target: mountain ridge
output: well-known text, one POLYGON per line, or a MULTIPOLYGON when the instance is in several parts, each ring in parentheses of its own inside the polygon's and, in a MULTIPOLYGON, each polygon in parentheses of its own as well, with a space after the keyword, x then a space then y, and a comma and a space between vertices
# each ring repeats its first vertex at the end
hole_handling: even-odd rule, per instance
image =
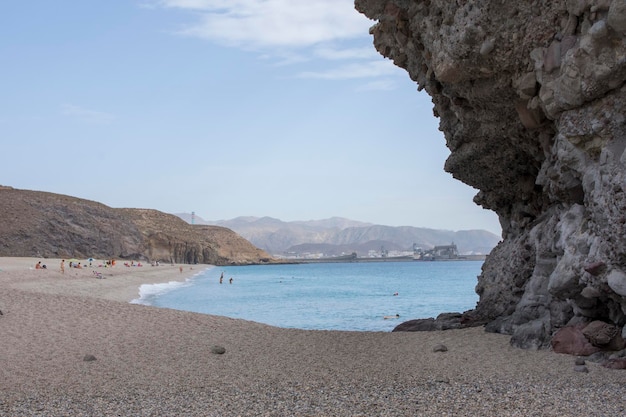
MULTIPOLYGON (((193 219, 194 224, 206 224, 226 227, 234 231, 258 247, 275 256, 282 256, 286 254, 302 254, 315 248, 328 256, 332 256, 355 252, 361 257, 373 250, 386 250, 411 251, 415 246, 425 250, 441 245, 456 244, 461 254, 487 254, 500 242, 500 237, 486 230, 476 229, 455 231, 407 226, 392 226, 378 225, 339 217, 317 220, 299 221, 284 221, 270 217, 243 216, 225 220, 205 220, 194 214, 193 219)), ((192 222, 192 214, 187 213, 174 214, 187 222, 192 222)))
POLYGON ((231 230, 220 226, 203 225, 191 226, 176 216, 151 209, 113 208, 98 202, 50 192, 15 189, 11 187, 0 185, 0 256, 56 258, 84 258, 91 257, 105 259, 113 258, 182 263, 202 263, 219 265, 261 263, 271 262, 270 256, 231 230))

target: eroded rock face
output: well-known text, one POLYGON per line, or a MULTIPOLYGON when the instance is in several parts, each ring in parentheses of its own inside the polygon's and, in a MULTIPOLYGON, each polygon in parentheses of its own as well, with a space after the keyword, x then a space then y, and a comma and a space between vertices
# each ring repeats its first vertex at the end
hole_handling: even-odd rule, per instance
POLYGON ((475 291, 481 296, 476 308, 465 315, 465 322, 486 323, 488 330, 511 334, 513 345, 530 348, 548 347, 554 331, 569 324, 599 320, 622 327, 626 322, 626 73, 626 5, 623 0, 530 0, 522 1, 480 0, 356 0, 356 9, 378 22, 371 29, 376 49, 404 69, 415 82, 430 95, 450 152, 445 168, 454 177, 480 190, 474 202, 499 214, 504 238, 485 263, 475 291))

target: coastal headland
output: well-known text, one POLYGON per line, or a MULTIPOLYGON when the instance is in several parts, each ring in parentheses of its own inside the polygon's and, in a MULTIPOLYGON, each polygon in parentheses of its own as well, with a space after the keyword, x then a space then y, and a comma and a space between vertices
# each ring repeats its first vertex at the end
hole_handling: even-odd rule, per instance
POLYGON ((0 416, 60 416, 64 415, 169 416, 397 416, 401 415, 510 416, 532 415, 553 416, 623 415, 626 409, 626 375, 588 362, 586 372, 576 372, 575 357, 544 350, 524 350, 511 347, 508 336, 484 332, 480 327, 439 332, 356 332, 283 329, 246 321, 132 304, 141 284, 186 280, 209 265, 172 265, 70 269, 67 265, 63 275, 58 259, 0 258, 0 391, 0 416), (47 269, 34 269, 39 260, 47 269))

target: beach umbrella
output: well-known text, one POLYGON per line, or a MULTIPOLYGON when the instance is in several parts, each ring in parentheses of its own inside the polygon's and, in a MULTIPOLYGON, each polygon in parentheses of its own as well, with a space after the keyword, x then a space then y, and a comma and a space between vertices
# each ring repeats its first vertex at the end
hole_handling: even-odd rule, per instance
POLYGON ((69 262, 75 263, 78 263, 79 261, 78 259, 74 258, 66 260, 69 264, 69 262))
POLYGON ((89 262, 93 262, 94 260, 94 258, 91 258, 91 257, 86 260, 89 262))

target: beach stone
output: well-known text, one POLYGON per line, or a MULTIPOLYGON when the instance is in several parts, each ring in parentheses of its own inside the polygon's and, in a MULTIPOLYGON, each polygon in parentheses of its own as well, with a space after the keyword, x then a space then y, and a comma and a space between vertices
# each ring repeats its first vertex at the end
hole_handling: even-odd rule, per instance
POLYGON ((552 338, 551 343, 554 352, 573 355, 588 356, 601 350, 600 348, 592 345, 584 335, 582 332, 581 326, 567 326, 557 331, 552 338))
POLYGON ((95 356, 90 354, 86 354, 83 358, 83 361, 88 362, 95 361, 97 360, 95 356))
POLYGON ((608 360, 610 359, 610 355, 612 355, 608 352, 603 350, 599 350, 599 351, 594 353, 586 358, 587 362, 597 363, 600 364, 604 363, 608 360))
POLYGON ((216 354, 223 354, 227 351, 226 350, 223 346, 215 345, 211 347, 211 353, 216 354))
POLYGON ((444 352, 448 351, 448 349, 445 345, 441 344, 438 344, 433 347, 433 352, 444 352))
POLYGON ((575 365, 585 365, 586 363, 585 359, 581 357, 577 357, 575 361, 575 365))
POLYGON ((620 359, 610 359, 601 366, 603 366, 610 369, 626 369, 626 359, 622 358, 618 358, 620 359))
POLYGON ((583 335, 588 339, 590 343, 594 345, 594 346, 603 347, 609 344, 614 337, 618 335, 619 330, 616 326, 597 320, 588 324, 582 331, 583 335))
POLYGON ((574 371, 584 373, 588 373, 589 371, 587 367, 588 366, 582 365, 577 365, 574 367, 574 371))

